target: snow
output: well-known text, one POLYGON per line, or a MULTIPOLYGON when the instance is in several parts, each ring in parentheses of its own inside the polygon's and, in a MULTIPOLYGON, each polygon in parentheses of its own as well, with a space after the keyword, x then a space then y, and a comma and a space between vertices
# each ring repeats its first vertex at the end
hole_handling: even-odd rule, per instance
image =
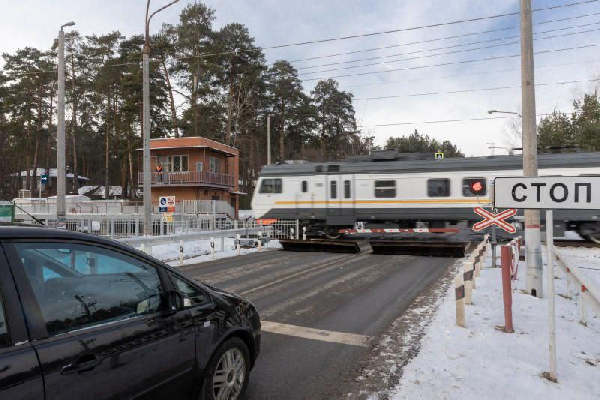
MULTIPOLYGON (((557 369, 558 383, 553 383, 541 377, 542 373, 549 370, 548 339, 548 314, 547 299, 533 297, 520 291, 525 287, 526 266, 521 262, 518 281, 513 282, 513 316, 515 333, 509 335, 495 328, 504 324, 501 284, 501 269, 492 267, 489 255, 485 267, 476 282, 477 287, 473 292, 474 305, 467 306, 466 317, 467 328, 461 328, 455 325, 455 309, 454 286, 450 287, 431 323, 426 329, 419 354, 407 364, 392 399, 432 399, 449 398, 471 399, 492 398, 599 399, 600 392, 600 317, 589 317, 587 328, 578 322, 578 306, 575 300, 566 299, 566 279, 556 268, 556 313, 557 369)), ((597 249, 593 252, 578 248, 568 251, 570 259, 580 259, 600 269, 600 261, 597 249)))
POLYGON ((600 288, 600 248, 582 248, 569 247, 557 249, 557 252, 561 254, 567 263, 568 266, 572 266, 577 268, 584 274, 591 279, 597 288, 600 288))
MULTIPOLYGON (((47 172, 45 168, 38 168, 37 167, 35 177, 39 177, 47 172)), ((52 179, 57 177, 57 169, 55 168, 51 168, 49 169, 50 173, 49 175, 52 179)), ((22 178, 27 176, 27 170, 25 170, 20 172, 22 178)), ((89 178, 79 175, 78 178, 80 180, 88 180, 89 182, 89 178)), ((74 178, 74 174, 72 173, 67 173, 66 176, 68 178, 74 178)), ((29 171, 31 178, 33 175, 33 169, 30 169, 29 171)), ((13 173, 12 176, 16 176, 19 174, 17 173, 13 173)))
MULTIPOLYGON (((83 186, 78 189, 78 193, 81 195, 91 195, 100 196, 104 197, 105 191, 105 186, 83 186)), ((109 186, 109 197, 116 196, 122 196, 122 186, 109 186)))
POLYGON ((239 213, 239 218, 240 220, 244 220, 255 217, 254 216, 254 214, 253 210, 239 210, 238 215, 239 213))
MULTIPOLYGON (((198 240, 183 243, 184 265, 200 263, 213 260, 210 250, 210 240, 198 240)), ((179 242, 174 242, 152 247, 152 256, 161 260, 174 267, 180 266, 179 257, 179 242)), ((237 256, 237 251, 234 247, 234 238, 224 238, 225 249, 221 249, 221 238, 215 238, 215 259, 237 256)), ((262 247, 262 251, 268 251, 282 248, 277 240, 271 240, 262 247)), ((246 249, 242 248, 239 253, 243 255, 256 252, 259 248, 246 249)))

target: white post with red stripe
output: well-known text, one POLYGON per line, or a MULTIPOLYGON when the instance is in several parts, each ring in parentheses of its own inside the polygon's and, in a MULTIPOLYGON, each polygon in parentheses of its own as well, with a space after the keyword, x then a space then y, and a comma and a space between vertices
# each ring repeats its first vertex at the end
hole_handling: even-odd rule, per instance
POLYGON ((458 233, 460 229, 452 228, 413 228, 403 229, 392 228, 388 229, 343 229, 339 230, 339 233, 346 234, 358 234, 381 233, 458 233))

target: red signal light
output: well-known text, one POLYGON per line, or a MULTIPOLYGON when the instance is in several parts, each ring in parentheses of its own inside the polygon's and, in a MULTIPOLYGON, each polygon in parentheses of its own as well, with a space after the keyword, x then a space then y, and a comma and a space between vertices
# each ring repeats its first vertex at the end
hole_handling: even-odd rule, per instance
POLYGON ((480 181, 476 181, 472 183, 470 188, 472 193, 475 194, 481 193, 485 188, 484 184, 480 181))

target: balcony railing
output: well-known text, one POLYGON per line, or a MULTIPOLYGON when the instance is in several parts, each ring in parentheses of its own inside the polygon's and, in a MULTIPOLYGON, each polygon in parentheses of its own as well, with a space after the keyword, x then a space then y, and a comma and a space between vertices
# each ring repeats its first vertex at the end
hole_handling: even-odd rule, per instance
MULTIPOLYGON (((159 173, 155 172, 151 173, 151 185, 156 186, 208 186, 230 188, 234 187, 234 176, 230 175, 221 174, 205 171, 191 171, 187 172, 167 172, 159 173)), ((139 185, 143 185, 143 172, 139 172, 139 185)))

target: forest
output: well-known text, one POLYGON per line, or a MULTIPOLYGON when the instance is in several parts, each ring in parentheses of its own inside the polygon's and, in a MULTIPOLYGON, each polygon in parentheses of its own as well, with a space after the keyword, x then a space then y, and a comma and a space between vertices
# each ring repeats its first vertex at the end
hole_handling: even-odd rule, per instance
MULTIPOLYGON (((237 22, 215 29, 215 11, 202 3, 193 3, 182 9, 177 24, 163 24, 159 32, 151 37, 150 72, 152 137, 204 136, 241 149, 240 172, 241 189, 249 194, 262 165, 266 163, 266 134, 267 116, 271 114, 272 160, 276 162, 291 159, 327 160, 368 152, 368 140, 357 128, 351 93, 342 90, 335 80, 320 80, 308 94, 305 90, 294 66, 284 59, 269 65, 247 28, 237 22)), ((124 197, 133 198, 138 191, 137 173, 141 167, 137 149, 141 147, 142 117, 142 60, 143 34, 127 37, 116 31, 100 35, 82 36, 76 30, 65 33, 67 162, 68 172, 89 178, 93 185, 118 185, 124 188, 124 197)), ((57 46, 56 42, 47 49, 25 47, 11 54, 2 54, 4 64, 0 74, 0 199, 15 198, 20 187, 35 189, 37 168, 54 168, 56 163, 57 46), (17 171, 27 171, 22 178, 17 171)), ((77 193, 77 178, 67 189, 68 193, 77 193)))

